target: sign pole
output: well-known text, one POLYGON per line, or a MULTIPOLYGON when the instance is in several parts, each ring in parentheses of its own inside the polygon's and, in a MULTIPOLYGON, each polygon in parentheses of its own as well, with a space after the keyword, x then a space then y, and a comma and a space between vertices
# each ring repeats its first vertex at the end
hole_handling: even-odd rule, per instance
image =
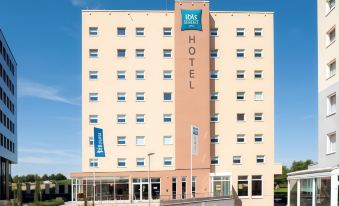
POLYGON ((195 126, 191 126, 191 146, 190 161, 190 174, 191 178, 190 176, 191 183, 190 188, 191 188, 190 192, 191 190, 191 198, 193 198, 193 187, 192 189, 193 185, 192 186, 193 182, 193 127, 195 126))

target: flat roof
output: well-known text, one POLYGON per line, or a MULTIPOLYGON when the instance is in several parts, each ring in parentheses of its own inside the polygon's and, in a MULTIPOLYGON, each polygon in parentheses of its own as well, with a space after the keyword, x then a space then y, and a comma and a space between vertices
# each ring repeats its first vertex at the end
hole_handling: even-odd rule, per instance
MULTIPOLYGON (((82 10, 82 12, 141 12, 158 13, 172 13, 175 11, 171 10, 82 10)), ((265 12, 267 11, 210 11, 210 13, 246 13, 269 14, 274 14, 274 12, 269 11, 265 12)))
POLYGON ((9 51, 17 67, 17 62, 13 54, 9 45, 3 32, 2 33, 2 29, 0 27, 0 32, 3 37, 4 40, 6 45, 7 45, 9 51))

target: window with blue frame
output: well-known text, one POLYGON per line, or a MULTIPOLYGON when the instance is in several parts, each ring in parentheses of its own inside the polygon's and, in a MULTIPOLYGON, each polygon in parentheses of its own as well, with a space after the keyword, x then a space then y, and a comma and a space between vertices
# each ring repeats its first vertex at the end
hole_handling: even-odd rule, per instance
POLYGON ((172 56, 172 50, 170 49, 164 49, 163 52, 163 57, 167 58, 171 58, 172 56))
POLYGON ((90 27, 89 30, 89 35, 92 36, 96 36, 98 33, 98 27, 90 27))
POLYGON ((172 166, 172 157, 165 157, 164 160, 164 166, 172 166))
POLYGON ((219 71, 217 70, 213 70, 215 71, 211 71, 210 74, 210 78, 213 79, 218 79, 219 77, 219 71))
POLYGON ((89 119, 90 124, 98 124, 98 115, 91 115, 90 114, 89 119))
POLYGON ((211 95, 211 100, 214 101, 218 100, 219 94, 218 92, 212 92, 211 95))
POLYGON ((172 79, 172 71, 171 71, 167 70, 169 71, 164 71, 163 73, 163 77, 165 80, 172 79))
POLYGON ((145 115, 143 114, 137 114, 136 117, 136 123, 144 123, 145 121, 145 115))
POLYGON ((92 168, 97 168, 98 166, 98 159, 90 159, 89 162, 89 167, 92 168))
POLYGON ((117 115, 117 120, 118 124, 122 124, 126 123, 126 115, 122 114, 118 114, 120 115, 117 115))
POLYGON ((215 36, 213 37, 218 36, 218 28, 212 28, 210 31, 210 36, 215 36))
POLYGON ((245 50, 243 49, 237 49, 236 56, 239 58, 244 58, 245 56, 245 50))
POLYGON ((213 58, 217 58, 218 56, 218 50, 216 49, 212 50, 210 52, 210 57, 213 58))
POLYGON ((143 49, 136 49, 136 57, 140 58, 145 57, 145 50, 143 49))
POLYGON ((90 93, 89 95, 89 99, 91 102, 95 102, 98 101, 98 93, 90 93))
POLYGON ((126 159, 119 158, 118 161, 118 167, 126 167, 126 159))
POLYGON ((137 158, 136 161, 136 166, 141 167, 145 166, 145 159, 143 158, 137 158))
POLYGON ((93 137, 89 137, 89 145, 92 146, 94 145, 94 138, 93 137))
POLYGON ((96 71, 90 71, 89 73, 89 77, 91 80, 95 80, 98 79, 98 72, 96 71))
POLYGON ((219 120, 219 115, 217 114, 212 114, 210 120, 212 122, 218 122, 219 120))

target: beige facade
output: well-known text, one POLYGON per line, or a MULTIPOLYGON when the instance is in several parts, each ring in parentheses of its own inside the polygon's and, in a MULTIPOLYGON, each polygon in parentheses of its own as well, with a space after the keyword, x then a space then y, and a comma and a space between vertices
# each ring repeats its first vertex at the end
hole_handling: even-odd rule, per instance
MULTIPOLYGON (((78 193, 89 194, 88 189, 77 188, 85 181, 96 178, 103 182, 111 178, 127 178, 129 200, 143 201, 148 199, 139 194, 136 178, 147 178, 149 169, 148 154, 151 153, 151 178, 160 178, 160 186, 152 186, 152 199, 161 199, 166 200, 196 197, 217 196, 231 196, 238 199, 245 205, 273 205, 273 175, 281 173, 281 165, 274 163, 274 52, 273 13, 209 11, 209 3, 176 1, 175 11, 82 11, 82 53, 83 105, 82 172, 71 174, 75 179, 74 200, 78 200, 78 193), (202 10, 202 31, 181 29, 181 10, 202 10), (93 127, 103 128, 105 157, 94 157, 93 127), (199 127, 198 154, 193 156, 192 175, 195 179, 195 188, 191 188, 191 125, 199 127), (159 189, 160 193, 157 198, 153 193, 154 187, 159 189), (145 94, 143 102, 136 100, 141 94, 145 94), (125 118, 124 124, 118 122, 125 118), (170 100, 163 99, 170 96, 170 100)), ((141 191, 147 187, 140 182, 141 191)), ((118 199, 114 191, 114 200, 118 199)))

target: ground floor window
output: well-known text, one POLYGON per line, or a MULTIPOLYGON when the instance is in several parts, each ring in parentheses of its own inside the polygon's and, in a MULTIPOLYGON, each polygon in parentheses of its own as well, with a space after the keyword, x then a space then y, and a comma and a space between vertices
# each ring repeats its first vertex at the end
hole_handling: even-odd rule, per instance
POLYGON ((192 179, 192 197, 195 197, 196 191, 196 181, 197 177, 193 176, 192 179))
POLYGON ((212 176, 211 180, 212 186, 213 196, 217 197, 220 196, 226 196, 226 197, 230 196, 230 177, 228 176, 212 176))
POLYGON ((330 206, 331 204, 331 177, 323 177, 319 178, 316 178, 315 182, 316 190, 316 206, 330 206))
POLYGON ((172 177, 172 199, 176 199, 177 189, 176 190, 177 184, 177 178, 176 177, 172 177))
POLYGON ((149 184, 151 185, 151 197, 153 200, 156 199, 160 199, 160 178, 151 178, 151 182, 149 183, 148 178, 133 178, 133 200, 140 200, 140 201, 149 199, 149 184))
POLYGON ((187 179, 185 175, 183 178, 182 176, 182 199, 186 199, 186 179, 187 179))
POLYGON ((262 196, 262 176, 260 175, 256 175, 252 176, 252 196, 262 196))
POLYGON ((248 196, 248 176, 238 176, 238 196, 241 197, 248 196))
POLYGON ((313 187, 313 179, 301 179, 300 182, 300 206, 310 206, 312 205, 313 187))
POLYGON ((297 198, 298 194, 297 196, 298 193, 297 180, 290 180, 290 204, 288 205, 293 206, 297 206, 297 198))

